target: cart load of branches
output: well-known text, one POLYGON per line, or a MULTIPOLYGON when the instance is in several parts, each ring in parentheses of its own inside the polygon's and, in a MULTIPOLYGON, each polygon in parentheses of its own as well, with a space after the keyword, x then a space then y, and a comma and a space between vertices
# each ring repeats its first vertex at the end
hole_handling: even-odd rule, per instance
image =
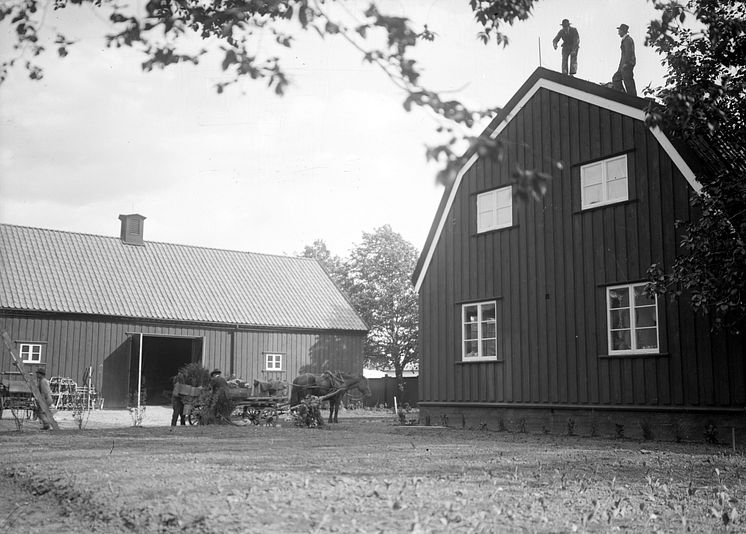
POLYGON ((293 421, 295 426, 311 428, 320 427, 324 424, 321 411, 322 398, 314 395, 308 395, 297 404, 291 411, 293 421))

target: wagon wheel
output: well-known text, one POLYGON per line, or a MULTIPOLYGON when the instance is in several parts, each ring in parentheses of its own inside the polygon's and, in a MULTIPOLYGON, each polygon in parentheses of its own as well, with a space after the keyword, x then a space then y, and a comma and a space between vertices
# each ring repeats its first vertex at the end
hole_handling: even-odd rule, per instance
POLYGON ((261 410, 260 419, 265 425, 270 426, 276 426, 277 422, 277 415, 278 415, 276 407, 268 407, 261 410))
POLYGON ((255 407, 247 406, 243 410, 242 416, 244 420, 250 422, 254 425, 260 425, 261 410, 255 407))
POLYGON ((187 418, 190 425, 202 425, 201 408, 192 408, 190 412, 188 413, 187 418))

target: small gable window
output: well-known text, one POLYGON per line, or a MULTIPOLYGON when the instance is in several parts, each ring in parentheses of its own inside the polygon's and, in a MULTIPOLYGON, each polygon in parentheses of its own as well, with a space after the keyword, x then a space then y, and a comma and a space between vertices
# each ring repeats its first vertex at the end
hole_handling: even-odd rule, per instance
POLYGON ((265 353, 265 371, 282 371, 282 360, 283 355, 275 353, 265 353))
POLYGON ((477 232, 480 233, 512 226, 513 213, 512 202, 512 188, 510 186, 481 193, 477 197, 477 232))
POLYGON ((582 209, 586 209, 602 205, 629 200, 628 189, 627 155, 620 156, 581 166, 580 172, 581 176, 581 187, 582 209))
POLYGON ((631 284, 622 286, 607 287, 607 302, 609 354, 614 355, 640 353, 659 353, 657 296, 649 297, 645 291, 645 284, 631 284))
POLYGON ((42 348, 42 344, 28 343, 21 343, 19 347, 19 353, 21 360, 25 363, 41 363, 42 348))
POLYGON ((496 311, 496 301, 462 305, 462 311, 463 361, 497 360, 496 311))

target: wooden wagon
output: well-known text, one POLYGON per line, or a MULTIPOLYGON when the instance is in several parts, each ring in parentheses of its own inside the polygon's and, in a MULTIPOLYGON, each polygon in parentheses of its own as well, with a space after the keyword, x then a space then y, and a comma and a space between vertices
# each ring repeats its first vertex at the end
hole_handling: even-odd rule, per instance
MULTIPOLYGON (((231 421, 240 420, 247 424, 275 426, 280 415, 287 412, 290 406, 288 398, 282 393, 268 394, 257 386, 253 388, 247 387, 228 387, 227 394, 233 407, 231 415, 231 421)), ((206 393, 205 389, 186 386, 191 391, 180 392, 185 405, 185 414, 191 425, 201 424, 203 413, 206 408, 205 401, 206 393)))
POLYGON ((36 404, 34 397, 29 386, 20 372, 3 372, 0 379, 0 418, 4 410, 10 410, 15 416, 30 419, 35 416, 36 404))

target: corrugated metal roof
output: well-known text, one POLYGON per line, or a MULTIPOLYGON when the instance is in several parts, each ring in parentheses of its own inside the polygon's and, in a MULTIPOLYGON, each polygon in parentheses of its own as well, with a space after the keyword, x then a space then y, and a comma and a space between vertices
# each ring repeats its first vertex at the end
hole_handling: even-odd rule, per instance
POLYGON ((0 224, 0 308, 196 322, 237 324, 264 327, 353 330, 368 329, 316 260, 146 241, 143 246, 126 245, 119 238, 0 224))

